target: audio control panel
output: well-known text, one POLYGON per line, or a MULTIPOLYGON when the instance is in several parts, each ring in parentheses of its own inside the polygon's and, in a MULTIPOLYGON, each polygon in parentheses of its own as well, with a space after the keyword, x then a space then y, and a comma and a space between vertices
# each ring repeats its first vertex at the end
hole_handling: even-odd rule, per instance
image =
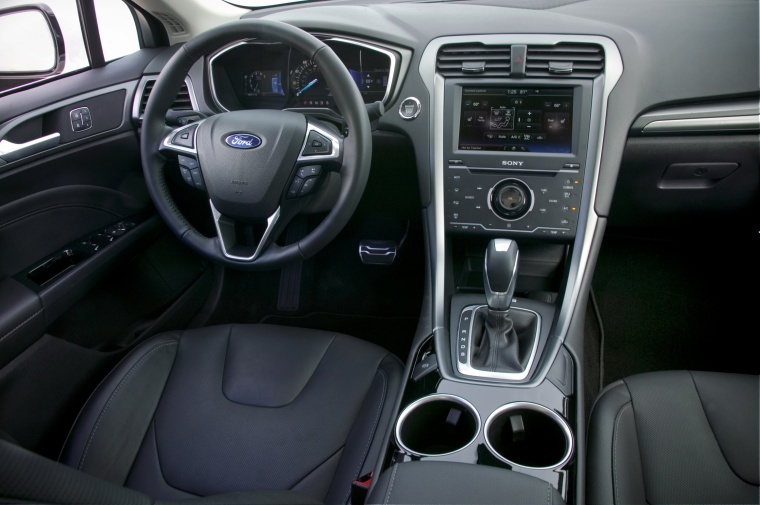
POLYGON ((582 179, 581 172, 561 172, 539 176, 535 175, 500 173, 470 169, 456 166, 448 166, 444 186, 444 211, 447 231, 478 232, 513 232, 544 237, 573 238, 576 232, 581 198, 582 179))
POLYGON ((574 238, 578 227, 588 152, 589 124, 591 115, 592 87, 590 82, 579 80, 547 80, 471 79, 448 79, 445 84, 444 105, 447 115, 444 125, 444 140, 443 193, 445 229, 449 232, 489 235, 522 236, 567 240, 574 238))

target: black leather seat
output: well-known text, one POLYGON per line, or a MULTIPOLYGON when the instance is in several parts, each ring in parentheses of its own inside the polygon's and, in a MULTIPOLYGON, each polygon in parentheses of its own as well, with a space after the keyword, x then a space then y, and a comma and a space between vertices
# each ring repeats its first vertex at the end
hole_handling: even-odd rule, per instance
POLYGON ((590 505, 599 504, 757 504, 760 499, 758 460, 759 406, 759 376, 748 375, 684 371, 669 371, 639 374, 611 384, 601 392, 592 410, 589 426, 587 477, 587 501, 590 505))
MULTIPOLYGON (((352 481, 373 469, 382 449, 383 436, 391 422, 404 368, 398 358, 378 346, 348 336, 321 331, 264 325, 228 325, 163 334, 147 340, 127 356, 96 389, 75 423, 60 461, 107 482, 142 492, 153 500, 177 500, 228 493, 260 491, 242 500, 253 503, 310 501, 341 504, 349 502, 352 481)), ((38 472, 39 485, 50 487, 56 479, 54 469, 38 472)), ((25 498, 49 500, 51 495, 25 498)), ((91 480, 81 486, 92 487, 91 480)), ((23 460, 33 461, 27 453, 23 460)))

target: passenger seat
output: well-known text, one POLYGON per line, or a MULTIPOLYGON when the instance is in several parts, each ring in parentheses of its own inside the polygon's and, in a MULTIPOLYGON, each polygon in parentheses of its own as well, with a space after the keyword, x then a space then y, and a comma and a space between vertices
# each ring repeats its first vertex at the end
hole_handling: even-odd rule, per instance
POLYGON ((758 504, 760 500, 759 477, 759 376, 753 375, 688 371, 666 371, 638 374, 610 384, 600 393, 593 407, 589 422, 586 495, 588 505, 605 504, 758 504))

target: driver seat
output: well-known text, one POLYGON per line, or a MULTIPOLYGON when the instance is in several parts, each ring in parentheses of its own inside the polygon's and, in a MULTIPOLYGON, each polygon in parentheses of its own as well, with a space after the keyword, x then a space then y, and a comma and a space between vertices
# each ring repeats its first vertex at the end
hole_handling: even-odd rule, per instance
MULTIPOLYGON (((250 495, 244 501, 265 502, 287 489, 284 502, 307 501, 341 504, 350 502, 352 481, 371 471, 381 455, 384 436, 391 424, 404 370, 399 359, 379 346, 345 335, 323 331, 267 325, 224 325, 160 334, 139 345, 105 378, 88 400, 71 431, 61 456, 62 463, 111 483, 142 492, 153 500, 176 501, 227 493, 260 492, 257 499, 250 495)), ((64 501, 72 501, 68 484, 64 501)), ((50 500, 46 497, 25 496, 20 498, 50 500)), ((49 487, 51 482, 39 482, 38 487, 49 487)))

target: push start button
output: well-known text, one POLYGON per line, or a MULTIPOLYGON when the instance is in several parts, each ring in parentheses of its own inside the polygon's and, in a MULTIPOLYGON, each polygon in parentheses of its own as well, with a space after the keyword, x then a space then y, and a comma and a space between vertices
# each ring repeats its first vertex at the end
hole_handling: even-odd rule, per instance
POLYGON ((408 97, 403 100, 399 108, 399 113, 402 118, 406 120, 411 120, 415 118, 420 114, 421 110, 421 103, 417 98, 413 97, 408 97))

